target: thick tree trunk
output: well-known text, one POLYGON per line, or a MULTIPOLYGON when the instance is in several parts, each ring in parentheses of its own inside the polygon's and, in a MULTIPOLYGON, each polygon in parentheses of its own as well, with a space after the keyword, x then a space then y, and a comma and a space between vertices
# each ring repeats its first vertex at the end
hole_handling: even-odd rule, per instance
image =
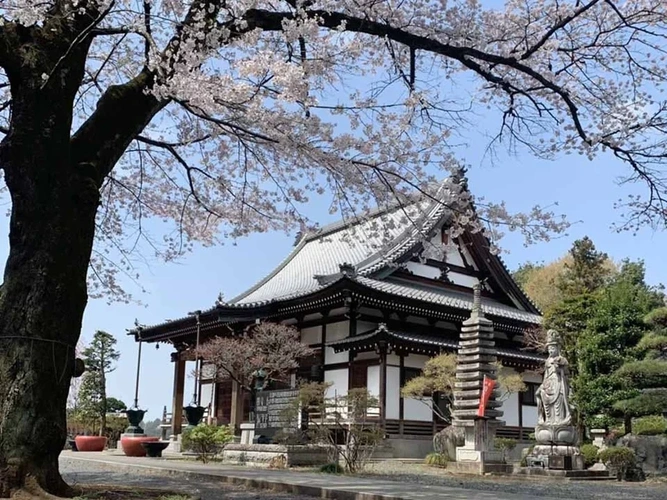
POLYGON ((70 157, 70 135, 73 99, 81 79, 86 47, 73 50, 66 67, 54 73, 45 85, 42 76, 52 69, 66 49, 66 45, 50 54, 38 54, 32 66, 27 63, 9 73, 13 100, 11 130, 0 146, 0 162, 12 200, 9 241, 10 249, 0 295, 0 497, 7 497, 19 489, 40 488, 57 495, 64 495, 69 491, 58 471, 58 458, 66 439, 66 404, 71 376, 74 372, 75 349, 87 300, 86 278, 93 240, 96 210, 99 198, 98 188, 85 168, 72 164, 70 157))

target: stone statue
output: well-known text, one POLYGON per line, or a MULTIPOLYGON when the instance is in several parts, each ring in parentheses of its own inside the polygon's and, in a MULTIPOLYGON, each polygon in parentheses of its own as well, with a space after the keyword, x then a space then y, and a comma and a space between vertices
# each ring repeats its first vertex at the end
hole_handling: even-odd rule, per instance
POLYGON ((548 358, 545 363, 545 369, 543 381, 536 391, 536 397, 538 408, 538 425, 569 426, 572 421, 569 403, 570 397, 569 372, 567 360, 561 354, 561 339, 559 333, 550 329, 547 333, 547 340, 548 358))
POLYGON ((572 421, 572 414, 570 404, 570 391, 568 361, 561 355, 562 339, 556 330, 548 330, 547 335, 548 358, 545 362, 545 369, 542 384, 537 388, 536 393, 538 420, 535 430, 535 437, 536 443, 531 454, 527 458, 528 464, 535 463, 548 468, 573 469, 578 470, 583 469, 583 460, 578 446, 578 435, 577 430, 572 421))

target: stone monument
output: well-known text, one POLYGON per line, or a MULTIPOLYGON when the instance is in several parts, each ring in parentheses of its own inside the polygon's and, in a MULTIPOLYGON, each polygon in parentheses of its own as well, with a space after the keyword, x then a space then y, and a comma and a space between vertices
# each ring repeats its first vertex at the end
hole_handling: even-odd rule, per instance
POLYGON ((535 430, 535 439, 537 443, 527 458, 528 465, 551 469, 572 470, 580 470, 584 468, 582 455, 578 446, 578 434, 577 429, 572 422, 572 415, 570 403, 571 392, 570 387, 568 361, 561 355, 562 339, 556 330, 548 330, 547 335, 547 343, 548 357, 545 363, 543 381, 536 391, 538 421, 535 430))
POLYGON ((496 376, 496 355, 493 324, 483 313, 481 305, 481 284, 477 283, 473 288, 474 293, 472 310, 470 318, 463 322, 458 350, 454 398, 453 425, 464 430, 464 445, 456 448, 456 463, 449 467, 461 472, 484 474, 488 472, 501 472, 506 468, 501 451, 494 449, 494 440, 496 428, 505 424, 497 418, 504 414, 498 409, 502 404, 496 400, 496 390, 491 394, 480 416, 480 402, 483 396, 485 378, 495 380, 496 376))

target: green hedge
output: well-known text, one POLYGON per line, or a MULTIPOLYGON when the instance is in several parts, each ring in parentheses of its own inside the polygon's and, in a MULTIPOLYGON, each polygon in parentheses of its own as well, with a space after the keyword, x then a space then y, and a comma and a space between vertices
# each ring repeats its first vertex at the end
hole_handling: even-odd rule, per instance
POLYGON ((634 450, 626 447, 611 447, 599 452, 598 456, 601 462, 605 464, 609 468, 615 470, 618 480, 624 479, 628 476, 628 471, 636 467, 636 458, 634 450))
POLYGON ((633 421, 632 426, 632 433, 636 435, 659 435, 667 432, 667 419, 661 416, 655 415, 654 416, 650 416, 639 418, 633 421))
POLYGON ((587 468, 597 463, 598 457, 599 448, 592 444, 583 444, 580 449, 584 460, 584 464, 586 468, 587 468))

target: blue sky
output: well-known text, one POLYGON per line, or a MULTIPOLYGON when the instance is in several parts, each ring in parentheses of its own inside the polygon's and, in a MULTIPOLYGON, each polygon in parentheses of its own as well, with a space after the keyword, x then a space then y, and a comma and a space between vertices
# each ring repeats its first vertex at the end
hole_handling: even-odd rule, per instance
MULTIPOLYGON (((591 162, 579 157, 567 157, 551 162, 536 161, 528 156, 499 158, 493 166, 475 159, 474 152, 480 149, 472 145, 469 150, 472 167, 469 173, 471 190, 494 200, 506 200, 511 208, 517 210, 527 209, 536 203, 546 204, 558 201, 560 210, 572 220, 583 221, 574 225, 567 237, 525 248, 520 238, 509 236, 501 243, 508 252, 503 256, 512 269, 525 260, 549 261, 563 254, 575 238, 589 235, 598 247, 616 258, 645 259, 649 283, 667 283, 667 269, 664 264, 667 236, 665 232, 654 233, 648 229, 635 236, 614 233, 609 226, 619 219, 619 213, 612 209, 613 204, 626 190, 615 185, 614 179, 624 171, 618 163, 601 160, 591 162)), ((103 300, 93 300, 89 304, 84 317, 83 337, 89 340, 96 329, 103 329, 115 335, 122 354, 116 370, 109 377, 108 393, 131 405, 133 397, 137 346, 124 332, 132 326, 135 318, 146 325, 185 315, 190 310, 211 307, 220 291, 228 298, 248 287, 272 270, 291 249, 295 236, 280 234, 263 234, 249 237, 233 244, 210 248, 199 248, 176 263, 169 264, 154 262, 143 271, 142 282, 148 293, 136 295, 145 305, 108 304, 103 300)), ((158 350, 146 345, 143 356, 139 404, 149 410, 148 419, 161 416, 162 406, 171 404, 173 370, 169 358, 170 349, 164 345, 158 350)), ((5 259, 7 252, 6 221, 1 236, 0 258, 5 259)), ((326 212, 322 208, 314 207, 315 212, 326 212)), ((332 220, 328 215, 322 222, 332 220)), ((192 393, 188 385, 186 394, 192 393)))

